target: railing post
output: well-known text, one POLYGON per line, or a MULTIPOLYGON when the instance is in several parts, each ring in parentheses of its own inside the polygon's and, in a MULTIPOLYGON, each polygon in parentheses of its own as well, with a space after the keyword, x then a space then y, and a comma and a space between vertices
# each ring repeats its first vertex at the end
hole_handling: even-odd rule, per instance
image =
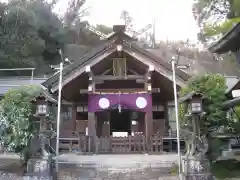
POLYGON ((96 135, 95 140, 95 154, 98 154, 98 150, 99 148, 98 145, 99 147, 98 141, 99 143, 99 139, 96 135))
POLYGON ((88 151, 90 154, 91 150, 91 136, 88 136, 88 151))

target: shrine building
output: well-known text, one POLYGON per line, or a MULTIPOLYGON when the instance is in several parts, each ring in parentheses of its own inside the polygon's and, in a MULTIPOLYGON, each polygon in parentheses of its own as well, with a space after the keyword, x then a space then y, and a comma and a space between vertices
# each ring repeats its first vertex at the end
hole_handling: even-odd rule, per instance
MULTIPOLYGON (((137 45, 136 41, 131 37, 125 33, 125 26, 121 25, 116 25, 113 29, 114 33, 93 50, 82 57, 77 61, 63 68, 62 95, 62 111, 66 108, 72 111, 67 111, 72 113, 66 121, 63 115, 61 119, 60 138, 70 139, 79 136, 87 136, 96 138, 133 137, 140 135, 144 136, 146 143, 150 143, 150 140, 154 135, 172 137, 176 130, 174 106, 173 102, 174 98, 172 75, 171 60, 164 60, 137 45)), ((53 92, 53 94, 57 96, 58 91, 59 73, 56 73, 42 84, 53 92)), ((178 90, 185 85, 185 82, 191 77, 185 72, 176 68, 176 81, 178 90)))

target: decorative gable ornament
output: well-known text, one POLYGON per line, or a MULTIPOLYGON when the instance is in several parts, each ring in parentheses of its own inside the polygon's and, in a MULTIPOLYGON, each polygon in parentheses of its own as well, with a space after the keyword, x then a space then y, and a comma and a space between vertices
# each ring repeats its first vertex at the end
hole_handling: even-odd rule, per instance
POLYGON ((145 108, 147 105, 147 100, 143 97, 138 97, 136 100, 136 106, 141 109, 145 108))
POLYGON ((99 107, 102 109, 106 109, 110 107, 110 103, 108 99, 106 98, 101 98, 99 101, 99 107))

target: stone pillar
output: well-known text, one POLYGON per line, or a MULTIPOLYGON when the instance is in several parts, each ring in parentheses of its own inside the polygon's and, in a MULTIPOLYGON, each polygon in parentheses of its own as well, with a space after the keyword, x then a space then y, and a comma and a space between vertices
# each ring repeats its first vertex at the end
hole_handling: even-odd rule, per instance
POLYGON ((77 106, 78 105, 74 104, 72 106, 72 131, 75 132, 76 132, 76 127, 77 113, 77 106))

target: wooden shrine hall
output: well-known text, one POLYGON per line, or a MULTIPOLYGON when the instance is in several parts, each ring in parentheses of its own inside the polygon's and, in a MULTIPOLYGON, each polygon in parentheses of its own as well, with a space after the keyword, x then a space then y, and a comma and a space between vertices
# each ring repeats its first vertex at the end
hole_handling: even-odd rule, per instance
MULTIPOLYGON (((174 97, 173 89, 171 64, 168 63, 170 60, 164 60, 139 47, 134 39, 125 33, 125 26, 121 25, 117 25, 113 27, 114 33, 105 40, 103 40, 102 44, 91 51, 72 64, 63 68, 62 106, 62 110, 69 115, 66 121, 63 115, 61 121, 60 135, 62 142, 71 141, 71 150, 87 151, 108 152, 118 151, 121 152, 136 152, 150 151, 153 145, 158 148, 162 146, 164 136, 173 136, 175 130, 174 107, 173 103, 174 97)), ((59 73, 56 73, 42 84, 49 88, 56 96, 58 91, 59 73)), ((191 76, 180 70, 176 69, 176 82, 179 90, 191 76)))

